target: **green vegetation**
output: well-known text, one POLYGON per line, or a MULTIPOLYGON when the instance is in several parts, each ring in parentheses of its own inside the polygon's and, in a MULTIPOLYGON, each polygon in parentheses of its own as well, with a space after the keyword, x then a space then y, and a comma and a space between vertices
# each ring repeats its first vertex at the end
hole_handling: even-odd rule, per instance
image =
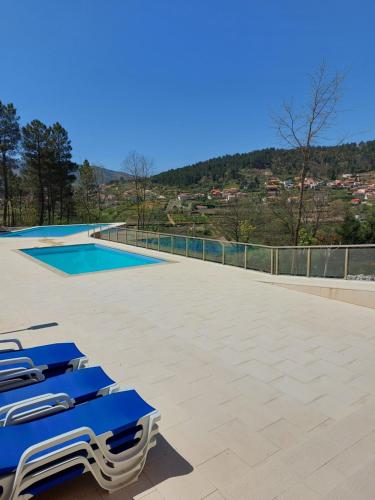
MULTIPOLYGON (((234 181, 242 189, 252 190, 261 184, 261 180, 265 171, 270 171, 284 180, 299 174, 300 168, 300 155, 298 151, 294 150, 268 148, 263 150, 240 154, 222 156, 177 169, 173 169, 153 176, 153 181, 158 184, 184 188, 196 186, 228 188, 234 181)), ((375 170, 375 141, 345 144, 333 147, 313 147, 313 163, 310 174, 315 177, 329 179, 336 179, 340 174, 365 172, 375 170)))

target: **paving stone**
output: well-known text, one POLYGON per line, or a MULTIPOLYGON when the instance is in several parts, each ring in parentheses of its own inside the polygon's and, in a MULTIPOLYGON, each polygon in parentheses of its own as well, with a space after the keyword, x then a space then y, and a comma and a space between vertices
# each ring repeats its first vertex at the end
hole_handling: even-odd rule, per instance
POLYGON ((260 431, 260 434, 266 438, 280 448, 285 449, 289 448, 295 445, 303 439, 304 432, 297 426, 284 419, 279 420, 260 431))

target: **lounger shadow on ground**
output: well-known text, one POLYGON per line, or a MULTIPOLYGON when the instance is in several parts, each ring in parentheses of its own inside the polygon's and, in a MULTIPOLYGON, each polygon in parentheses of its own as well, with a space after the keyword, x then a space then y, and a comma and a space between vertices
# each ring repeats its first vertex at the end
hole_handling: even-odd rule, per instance
POLYGON ((150 450, 146 464, 143 472, 154 486, 164 481, 169 478, 190 474, 193 470, 192 465, 170 445, 170 444, 160 433, 157 438, 157 446, 150 450))
MULTIPOLYGON (((163 482, 171 478, 190 474, 194 470, 191 464, 171 446, 167 441, 160 433, 157 438, 157 446, 151 449, 148 455, 146 465, 137 482, 114 493, 108 496, 108 500, 116 500, 120 499, 127 500, 132 499, 163 482)), ((105 491, 99 488, 93 477, 89 473, 85 475, 54 488, 39 496, 40 500, 75 500, 79 498, 87 500, 88 498, 99 499, 107 496, 105 491)))
POLYGON ((31 331, 43 329, 58 326, 58 322, 49 322, 51 323, 46 323, 34 325, 27 327, 10 331, 0 332, 0 335, 11 334, 27 331, 31 331))

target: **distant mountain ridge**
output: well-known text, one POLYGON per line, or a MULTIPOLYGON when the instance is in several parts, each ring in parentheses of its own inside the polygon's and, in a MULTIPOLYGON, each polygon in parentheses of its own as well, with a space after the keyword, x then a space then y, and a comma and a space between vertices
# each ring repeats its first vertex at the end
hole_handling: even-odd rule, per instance
POLYGON ((115 171, 104 167, 98 166, 93 166, 94 169, 96 173, 98 179, 101 183, 106 184, 110 182, 115 181, 125 180, 129 178, 130 176, 124 172, 120 171, 115 171))
MULTIPOLYGON (((130 176, 124 172, 119 171, 115 171, 104 167, 99 166, 91 165, 95 172, 97 180, 101 184, 107 184, 111 182, 116 181, 125 180, 129 178, 130 176)), ((77 170, 76 175, 78 179, 79 174, 77 170)))
MULTIPOLYGON (((246 153, 227 155, 211 159, 176 169, 172 169, 158 174, 153 177, 153 181, 160 184, 182 187, 198 185, 218 185, 233 181, 246 184, 246 174, 268 170, 272 171, 272 174, 285 177, 295 175, 300 171, 300 157, 298 151, 282 149, 269 148, 246 153)), ((339 146, 325 147, 314 147, 314 167, 311 174, 332 179, 343 172, 356 173, 369 171, 375 169, 375 140, 364 142, 343 144, 339 146)))

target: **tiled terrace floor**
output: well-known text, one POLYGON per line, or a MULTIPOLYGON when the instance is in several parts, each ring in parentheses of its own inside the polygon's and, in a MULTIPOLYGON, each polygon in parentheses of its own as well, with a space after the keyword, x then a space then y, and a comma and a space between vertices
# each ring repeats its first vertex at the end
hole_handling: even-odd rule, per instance
MULTIPOLYGON (((110 499, 181 500, 371 500, 375 494, 375 311, 257 282, 259 274, 189 259, 173 257, 176 264, 138 268, 73 277, 63 277, 13 252, 13 248, 41 245, 37 240, 0 241, 0 332, 56 321, 58 327, 20 333, 26 344, 74 340, 94 364, 100 364, 121 384, 135 386, 142 396, 162 412, 161 435, 158 446, 150 453, 146 467, 138 483, 113 495, 110 499)), ((46 499, 93 499, 110 498, 88 477, 83 477, 46 495, 46 499)), ((87 241, 83 235, 64 239, 66 243, 87 241)))

